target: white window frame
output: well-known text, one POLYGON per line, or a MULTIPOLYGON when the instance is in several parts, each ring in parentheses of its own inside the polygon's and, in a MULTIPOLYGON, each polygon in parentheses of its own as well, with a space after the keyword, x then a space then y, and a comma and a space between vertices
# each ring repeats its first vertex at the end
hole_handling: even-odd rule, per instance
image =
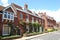
POLYGON ((32 17, 32 23, 34 23, 34 17, 32 17))
POLYGON ((14 20, 14 14, 12 13, 10 13, 10 19, 10 20, 14 20), (12 16, 13 16, 13 19, 11 19, 12 16), (12 15, 12 14, 13 14, 13 15, 12 15))
POLYGON ((29 15, 27 15, 28 18, 26 18, 26 22, 30 22, 29 21, 29 15))
MULTIPOLYGON (((10 13, 7 14, 7 15, 8 16, 10 13)), ((8 20, 10 20, 9 17, 8 20)))
POLYGON ((38 23, 38 18, 36 18, 36 22, 38 23))
POLYGON ((11 12, 10 12, 4 11, 3 14, 3 19, 11 20, 14 20, 14 14, 11 12), (4 17, 5 13, 6 12, 7 12, 7 18, 4 17), (10 19, 8 17, 8 13, 10 13, 10 19), (11 15, 13 14, 13 19, 11 19, 11 15))
POLYGON ((8 12, 7 14, 7 18, 4 17, 6 11, 4 12, 3 13, 3 19, 8 19, 8 12))

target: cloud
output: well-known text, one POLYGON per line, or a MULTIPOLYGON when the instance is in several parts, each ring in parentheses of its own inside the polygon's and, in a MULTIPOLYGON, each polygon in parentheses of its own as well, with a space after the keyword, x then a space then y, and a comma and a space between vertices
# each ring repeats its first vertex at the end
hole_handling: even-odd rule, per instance
POLYGON ((52 17, 58 22, 60 22, 60 17, 59 19, 60 15, 60 9, 54 11, 48 10, 47 9, 43 10, 37 9, 39 10, 33 9, 31 9, 31 11, 35 11, 36 13, 41 12, 46 12, 47 15, 52 17))
POLYGON ((1 3, 4 5, 2 6, 6 6, 5 7, 9 5, 8 2, 8 0, 1 0, 1 3))

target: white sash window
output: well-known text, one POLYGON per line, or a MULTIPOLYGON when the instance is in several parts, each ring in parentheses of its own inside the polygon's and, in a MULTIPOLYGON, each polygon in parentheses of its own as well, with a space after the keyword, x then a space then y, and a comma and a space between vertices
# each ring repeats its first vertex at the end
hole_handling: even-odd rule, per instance
POLYGON ((14 20, 14 14, 11 12, 4 12, 3 15, 3 19, 12 20, 14 20))

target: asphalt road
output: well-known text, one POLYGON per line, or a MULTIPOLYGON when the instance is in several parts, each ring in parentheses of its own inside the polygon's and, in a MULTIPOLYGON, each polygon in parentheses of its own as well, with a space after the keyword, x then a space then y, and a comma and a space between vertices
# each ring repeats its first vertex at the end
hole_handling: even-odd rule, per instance
POLYGON ((46 35, 39 36, 34 38, 28 39, 26 40, 60 40, 60 30, 55 32, 54 32, 46 34, 46 35))

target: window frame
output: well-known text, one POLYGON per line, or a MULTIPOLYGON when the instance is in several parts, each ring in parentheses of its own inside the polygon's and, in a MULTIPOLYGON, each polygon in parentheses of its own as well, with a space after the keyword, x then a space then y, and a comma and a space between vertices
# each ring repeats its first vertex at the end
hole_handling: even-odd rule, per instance
POLYGON ((8 17, 8 13, 6 11, 5 12, 3 12, 3 19, 9 19, 7 18, 8 17), (7 17, 5 17, 5 14, 7 17), (6 13, 5 13, 6 12, 6 13))
POLYGON ((34 17, 32 17, 32 24, 34 21, 34 17))
POLYGON ((29 22, 29 15, 26 15, 26 21, 29 22))
POLYGON ((20 19, 23 19, 23 15, 24 14, 20 13, 20 19))

